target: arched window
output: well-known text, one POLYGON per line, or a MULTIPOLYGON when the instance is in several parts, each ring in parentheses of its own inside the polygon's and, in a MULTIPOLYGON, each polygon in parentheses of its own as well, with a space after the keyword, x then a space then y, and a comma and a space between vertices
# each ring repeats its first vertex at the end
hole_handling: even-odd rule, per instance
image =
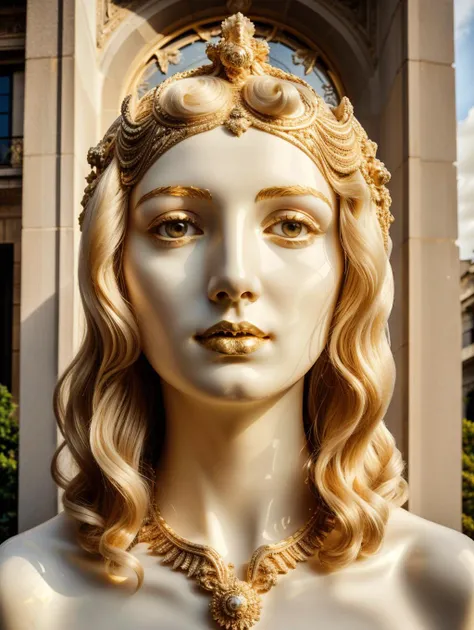
MULTIPOLYGON (((252 18, 256 31, 256 36, 267 40, 270 48, 270 63, 307 81, 329 105, 334 106, 338 104, 344 93, 341 83, 336 74, 331 68, 324 54, 311 43, 286 26, 273 21, 252 18)), ((155 51, 139 70, 130 89, 139 97, 174 73, 185 71, 209 63, 205 50, 207 43, 219 41, 221 29, 220 22, 200 22, 162 38, 155 51)))

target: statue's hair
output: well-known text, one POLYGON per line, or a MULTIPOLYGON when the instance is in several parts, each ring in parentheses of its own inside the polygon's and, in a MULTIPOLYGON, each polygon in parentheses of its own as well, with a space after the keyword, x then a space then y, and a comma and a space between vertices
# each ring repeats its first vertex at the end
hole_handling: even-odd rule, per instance
MULTIPOLYGON (((137 320, 128 296, 122 268, 124 243, 127 229, 129 192, 121 185, 118 161, 115 157, 104 171, 87 205, 79 255, 79 288, 85 315, 85 333, 79 351, 56 385, 53 402, 55 415, 64 439, 52 459, 51 470, 55 482, 64 489, 63 502, 66 513, 79 522, 78 541, 82 548, 103 558, 110 577, 118 569, 130 568, 137 576, 137 590, 141 587, 144 575, 142 564, 130 553, 155 492, 155 470, 162 449, 165 421, 159 378, 141 351, 137 320), (66 445, 76 466, 75 475, 69 480, 60 471, 59 456, 66 445)), ((308 465, 309 481, 334 513, 340 537, 328 537, 318 557, 327 570, 339 569, 359 558, 376 553, 381 545, 391 509, 405 504, 409 488, 403 476, 404 462, 383 420, 395 387, 395 367, 388 337, 388 319, 393 303, 393 276, 369 187, 359 170, 342 178, 329 169, 324 173, 339 202, 339 236, 344 255, 344 274, 325 348, 305 378, 305 427, 311 456, 308 465)), ((249 99, 259 99, 269 111, 271 100, 264 93, 268 86, 256 81, 248 89, 249 99)), ((278 112, 294 108, 294 92, 281 93, 275 101, 278 112)), ((178 87, 170 93, 168 105, 174 111, 180 107, 178 87)), ((207 84, 208 96, 217 87, 207 84)), ((226 93, 217 86, 218 98, 226 93)))
MULTIPOLYGON (((163 108, 169 116, 182 120, 191 119, 197 116, 216 112, 223 109, 231 104, 233 99, 233 92, 228 81, 217 77, 203 76, 182 79, 171 83, 162 95, 161 102, 163 108)), ((265 75, 248 77, 242 89, 242 96, 245 102, 257 112, 277 117, 286 117, 290 118, 301 114, 304 109, 300 94, 305 94, 309 99, 312 93, 306 87, 284 79, 265 75)))

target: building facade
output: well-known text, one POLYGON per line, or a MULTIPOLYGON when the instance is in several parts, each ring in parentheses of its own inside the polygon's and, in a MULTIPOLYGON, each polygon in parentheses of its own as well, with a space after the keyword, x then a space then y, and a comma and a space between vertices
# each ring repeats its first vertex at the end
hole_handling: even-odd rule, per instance
POLYGON ((461 321, 459 309, 459 253, 456 244, 457 226, 455 118, 453 20, 453 0, 220 0, 28 0, 26 7, 10 1, 11 12, 26 10, 24 130, 10 122, 8 138, 25 135, 21 174, 0 173, 0 191, 17 188, 17 192, 0 193, 0 239, 13 246, 9 262, 10 303, 15 309, 11 325, 11 385, 20 407, 19 529, 24 530, 55 515, 59 498, 48 469, 58 438, 52 407, 52 393, 58 377, 76 353, 82 332, 82 315, 76 279, 79 233, 77 219, 88 167, 85 157, 117 115, 124 95, 134 92, 138 95, 173 72, 202 63, 205 43, 218 36, 221 19, 239 10, 249 16, 270 45, 273 63, 305 77, 330 104, 347 94, 362 125, 379 146, 379 155, 393 175, 389 186, 396 220, 391 227, 393 246, 391 258, 397 295, 390 320, 391 342, 397 368, 397 383, 386 420, 406 461, 411 493, 408 509, 426 518, 460 530, 461 516, 461 366, 459 360, 461 321))
POLYGON ((22 2, 2 2, 0 9, 0 279, 1 283, 0 296, 0 383, 6 385, 17 402, 19 397, 20 307, 20 281, 21 233, 23 131, 24 109, 26 9, 26 0, 22 2))

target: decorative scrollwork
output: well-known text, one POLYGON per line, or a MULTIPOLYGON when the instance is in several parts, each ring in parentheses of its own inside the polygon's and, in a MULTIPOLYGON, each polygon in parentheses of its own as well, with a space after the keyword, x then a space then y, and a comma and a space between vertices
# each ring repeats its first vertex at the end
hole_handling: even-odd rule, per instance
MULTIPOLYGON (((334 11, 349 20, 362 36, 371 53, 375 55, 373 44, 375 40, 376 22, 378 5, 376 0, 319 0, 327 5, 334 11)), ((102 48, 109 37, 130 14, 139 10, 142 5, 150 0, 97 0, 97 47, 102 48)), ((252 6, 252 0, 228 0, 225 5, 230 14, 238 12, 245 14, 249 12, 252 6)))
POLYGON ((305 69, 305 75, 310 74, 313 70, 315 66, 316 62, 318 58, 318 54, 316 51, 308 49, 299 49, 294 52, 292 56, 293 63, 296 65, 302 64, 305 69))
POLYGON ((176 64, 180 63, 182 55, 181 51, 173 48, 163 49, 157 50, 152 57, 152 59, 155 59, 160 70, 163 74, 167 74, 169 68, 169 64, 176 64))

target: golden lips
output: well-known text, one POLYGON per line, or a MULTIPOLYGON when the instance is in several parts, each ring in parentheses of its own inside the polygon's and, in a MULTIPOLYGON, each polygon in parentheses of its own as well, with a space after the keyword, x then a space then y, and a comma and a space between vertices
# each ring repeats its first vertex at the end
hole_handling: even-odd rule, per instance
POLYGON ((251 353, 255 351, 271 338, 259 328, 248 322, 233 323, 228 321, 222 320, 202 333, 194 336, 195 340, 205 347, 219 353, 229 355, 243 355, 251 353))

